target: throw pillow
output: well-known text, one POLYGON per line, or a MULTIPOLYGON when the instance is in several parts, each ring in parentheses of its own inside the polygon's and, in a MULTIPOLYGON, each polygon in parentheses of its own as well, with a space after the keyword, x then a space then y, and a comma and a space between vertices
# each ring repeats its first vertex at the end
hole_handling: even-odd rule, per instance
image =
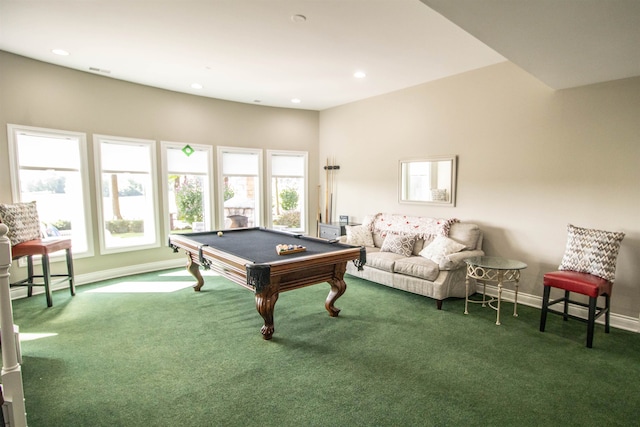
POLYGON ((612 232, 578 227, 568 224, 568 237, 566 249, 558 270, 568 270, 592 274, 609 281, 613 283, 615 277, 616 261, 620 246, 625 234, 621 232, 612 232))
POLYGON ((390 234, 385 237, 380 252, 390 252, 402 255, 407 257, 411 256, 414 245, 416 240, 415 236, 404 234, 398 235, 390 234))
POLYGON ((32 202, 11 204, 0 204, 0 221, 6 225, 9 229, 8 236, 12 246, 27 241, 41 238, 41 233, 40 224, 35 201, 32 202))
POLYGON ((352 245, 361 246, 373 247, 374 245, 372 233, 367 227, 361 225, 357 226, 351 226, 347 225, 346 228, 347 243, 352 245))
POLYGON ((459 252, 465 248, 465 245, 459 243, 445 236, 437 236, 434 240, 421 251, 419 255, 439 264, 448 255, 459 252))

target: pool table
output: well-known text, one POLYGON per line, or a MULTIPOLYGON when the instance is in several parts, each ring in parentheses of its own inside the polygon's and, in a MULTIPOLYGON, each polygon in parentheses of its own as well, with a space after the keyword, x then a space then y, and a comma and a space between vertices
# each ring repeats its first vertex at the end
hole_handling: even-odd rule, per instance
POLYGON ((324 306, 332 318, 338 316, 340 310, 334 306, 335 301, 346 291, 344 276, 347 262, 352 261, 360 268, 367 261, 364 248, 327 240, 258 227, 180 234, 169 235, 169 246, 176 252, 184 250, 188 258, 187 269, 196 279, 195 291, 200 291, 204 283, 199 267, 212 270, 240 285, 254 292, 257 310, 264 320, 261 332, 264 339, 270 340, 274 332, 273 312, 279 293, 327 281, 331 287, 324 306), (280 254, 276 251, 276 246, 283 245, 303 246, 300 252, 280 254))

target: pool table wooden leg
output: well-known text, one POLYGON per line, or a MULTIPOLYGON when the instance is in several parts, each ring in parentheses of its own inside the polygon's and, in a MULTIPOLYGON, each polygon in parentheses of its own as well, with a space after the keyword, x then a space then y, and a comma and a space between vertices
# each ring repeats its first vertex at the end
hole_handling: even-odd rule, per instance
POLYGON ((193 261, 193 259, 189 252, 186 252, 188 259, 187 267, 187 271, 196 279, 197 283, 193 287, 196 292, 201 290, 201 289, 204 284, 204 280, 199 270, 199 265, 193 261))
POLYGON ((346 292, 346 284, 343 279, 346 268, 346 262, 345 264, 336 266, 335 277, 331 280, 327 282, 331 285, 331 290, 329 293, 325 302, 325 307, 331 317, 337 317, 340 311, 340 309, 334 306, 335 301, 346 292))
POLYGON ((264 320, 264 324, 261 329, 261 334, 263 335, 263 339, 267 340, 271 339, 275 329, 274 326, 274 320, 273 316, 275 304, 277 302, 279 295, 277 287, 272 284, 263 289, 260 293, 255 293, 255 301, 257 310, 264 320))

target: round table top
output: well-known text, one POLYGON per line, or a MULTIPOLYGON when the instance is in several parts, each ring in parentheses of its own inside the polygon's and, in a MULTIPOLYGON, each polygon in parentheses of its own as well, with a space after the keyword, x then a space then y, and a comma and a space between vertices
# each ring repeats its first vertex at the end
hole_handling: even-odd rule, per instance
POLYGON ((520 261, 508 259, 500 257, 488 256, 478 256, 472 257, 463 260, 468 264, 485 268, 493 269, 498 270, 519 270, 527 268, 527 264, 520 261))

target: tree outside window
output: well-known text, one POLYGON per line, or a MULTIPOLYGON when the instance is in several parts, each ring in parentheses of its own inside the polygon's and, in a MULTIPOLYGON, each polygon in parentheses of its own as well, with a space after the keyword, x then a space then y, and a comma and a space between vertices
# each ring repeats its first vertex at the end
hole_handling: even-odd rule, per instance
POLYGON ((275 151, 268 151, 268 160, 271 185, 270 193, 271 201, 271 223, 274 228, 300 232, 305 231, 306 217, 306 210, 307 154, 303 152, 275 151))
POLYGON ((162 142, 163 170, 165 178, 163 189, 165 197, 165 218, 169 233, 185 233, 212 229, 211 201, 212 159, 212 147, 171 142, 162 142), (185 151, 186 146, 190 149, 185 151))
POLYGON ((96 159, 102 190, 99 200, 102 226, 100 232, 102 253, 108 253, 159 246, 157 221, 155 177, 155 141, 94 135, 96 159))

